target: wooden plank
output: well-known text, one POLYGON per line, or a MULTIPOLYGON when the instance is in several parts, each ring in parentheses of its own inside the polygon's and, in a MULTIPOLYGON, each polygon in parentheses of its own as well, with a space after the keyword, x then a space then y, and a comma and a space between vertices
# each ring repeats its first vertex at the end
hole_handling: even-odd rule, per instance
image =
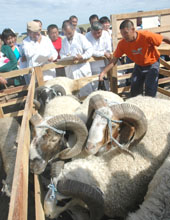
POLYGON ((170 75, 170 70, 168 70, 160 68, 159 73, 162 75, 169 77, 170 75))
POLYGON ((4 115, 3 110, 0 106, 0 118, 4 118, 4 115))
POLYGON ((128 73, 130 74, 126 74, 119 76, 118 75, 118 80, 122 80, 129 79, 131 77, 132 73, 128 73))
POLYGON ((34 96, 35 84, 35 76, 34 72, 33 72, 26 101, 25 109, 21 126, 20 134, 19 138, 18 145, 16 160, 14 175, 13 183, 12 186, 12 190, 9 209, 8 220, 27 220, 27 216, 28 196, 28 165, 29 155, 30 137, 29 120, 32 114, 33 100, 34 96))
POLYGON ((159 79, 158 84, 160 84, 169 83, 170 81, 170 77, 167 77, 159 79))
POLYGON ((170 70, 170 64, 166 61, 161 58, 160 59, 160 63, 169 70, 170 70))
POLYGON ((169 25, 170 15, 170 14, 168 15, 162 15, 161 18, 161 26, 169 25))
POLYGON ((158 87, 158 91, 163 94, 170 97, 170 91, 168 91, 160 87, 158 87))
POLYGON ((44 84, 43 76, 43 72, 41 71, 43 71, 41 67, 39 66, 35 67, 34 69, 36 76, 38 84, 38 86, 43 86, 44 84))
POLYGON ((1 76, 5 78, 11 78, 16 76, 20 76, 30 73, 32 68, 23 68, 25 69, 16 70, 8 72, 0 73, 0 77, 1 76))
POLYGON ((34 182, 35 198, 35 206, 36 220, 45 220, 45 217, 43 208, 41 200, 41 192, 39 180, 37 175, 34 175, 34 182))
POLYGON ((122 14, 116 14, 116 19, 119 20, 130 19, 140 17, 150 17, 159 15, 163 15, 170 14, 170 9, 166 9, 162 10, 158 10, 150 11, 141 12, 137 12, 122 14))
POLYGON ((90 82, 94 81, 99 79, 99 75, 92 75, 94 76, 85 77, 75 80, 75 84, 73 92, 74 91, 79 90, 84 86, 90 82))
POLYGON ((24 112, 24 110, 20 110, 20 111, 13 112, 5 114, 4 113, 4 117, 12 117, 23 116, 24 112))
POLYGON ((118 94, 125 92, 129 92, 130 90, 130 86, 124 86, 126 87, 122 87, 118 88, 118 94))
POLYGON ((10 87, 6 89, 2 90, 0 90, 0 97, 3 96, 16 93, 23 91, 24 91, 28 90, 28 86, 26 85, 22 86, 12 87, 10 89, 10 87))
POLYGON ((86 60, 80 61, 75 61, 77 62, 73 61, 62 61, 58 60, 57 62, 46 64, 41 67, 42 68, 42 72, 43 71, 50 69, 57 68, 65 67, 65 66, 78 64, 86 62, 94 62, 99 60, 103 60, 107 58, 103 57, 91 57, 91 58, 86 60))
POLYGON ((20 103, 25 101, 26 100, 26 96, 25 96, 15 99, 8 100, 7 102, 0 103, 0 106, 3 107, 11 105, 20 103))

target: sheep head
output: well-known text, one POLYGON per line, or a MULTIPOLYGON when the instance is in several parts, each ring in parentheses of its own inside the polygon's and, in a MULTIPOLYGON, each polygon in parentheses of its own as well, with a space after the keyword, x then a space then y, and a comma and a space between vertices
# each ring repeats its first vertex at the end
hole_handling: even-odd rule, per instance
POLYGON ((31 143, 30 152, 30 168, 32 172, 38 174, 42 173, 45 169, 49 161, 53 158, 68 159, 73 157, 79 154, 82 150, 83 145, 86 140, 88 132, 84 122, 77 117, 76 116, 67 114, 63 115, 59 115, 46 120, 43 120, 39 114, 36 114, 31 120, 34 125, 35 134, 33 139, 31 143), (69 147, 63 134, 70 131, 71 131, 75 134, 76 138, 76 142, 73 146, 69 147))
POLYGON ((90 213, 90 220, 100 220, 102 217, 104 213, 104 204, 103 195, 101 191, 97 188, 88 184, 83 183, 75 180, 67 179, 65 178, 58 181, 57 178, 53 178, 54 182, 52 188, 54 189, 49 189, 49 190, 46 195, 44 201, 44 211, 47 217, 52 218, 56 218, 63 212, 75 206, 76 205, 84 205, 84 202, 88 206, 90 213))
POLYGON ((128 142, 128 147, 135 144, 139 142, 145 134, 147 129, 147 123, 146 118, 143 112, 136 106, 124 103, 113 105, 109 107, 104 100, 100 95, 97 95, 92 97, 89 103, 89 118, 94 118, 91 126, 89 130, 89 134, 86 146, 86 150, 88 154, 95 154, 105 145, 104 152, 110 149, 113 142, 113 146, 121 146, 118 144, 127 144, 128 142), (95 110, 95 115, 94 113, 95 110))

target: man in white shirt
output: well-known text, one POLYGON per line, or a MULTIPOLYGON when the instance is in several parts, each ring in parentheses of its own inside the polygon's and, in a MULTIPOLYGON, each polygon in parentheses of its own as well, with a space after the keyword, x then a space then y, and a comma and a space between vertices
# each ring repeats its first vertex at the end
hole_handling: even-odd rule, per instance
MULTIPOLYGON (((85 36, 81 34, 76 32, 73 26, 69 23, 65 23, 63 26, 63 30, 66 37, 63 39, 62 43, 62 47, 60 52, 60 56, 61 58, 65 58, 71 56, 73 60, 78 61, 89 59, 92 56, 93 50, 91 43, 87 40, 85 36)), ((78 79, 83 77, 90 76, 92 75, 90 66, 89 62, 79 64, 66 66, 65 69, 66 76, 72 79, 78 79)), ((91 85, 89 85, 89 89, 87 85, 86 87, 88 88, 85 92, 85 89, 80 96, 85 96, 89 94, 92 90, 91 85)))
MULTIPOLYGON (((27 28, 28 36, 27 38, 23 40, 23 47, 22 45, 23 52, 26 58, 28 68, 29 67, 33 67, 43 65, 52 62, 57 59, 58 55, 58 54, 49 38, 41 35, 41 29, 39 23, 35 22, 36 21, 32 21, 27 23, 27 28)), ((43 72, 44 80, 49 80, 57 76, 56 75, 55 69, 50 69, 52 70, 47 70, 43 72)))
MULTIPOLYGON (((110 59, 112 50, 111 40, 108 34, 105 30, 104 31, 102 25, 100 22, 96 21, 91 24, 91 31, 86 34, 86 37, 93 47, 93 56, 96 57, 100 57, 104 56, 108 59, 110 59)), ((90 63, 93 76, 94 75, 99 74, 105 67, 107 63, 106 64, 104 60, 100 60, 95 62, 90 63)), ((93 89, 95 90, 96 89, 96 85, 93 85, 93 89)))

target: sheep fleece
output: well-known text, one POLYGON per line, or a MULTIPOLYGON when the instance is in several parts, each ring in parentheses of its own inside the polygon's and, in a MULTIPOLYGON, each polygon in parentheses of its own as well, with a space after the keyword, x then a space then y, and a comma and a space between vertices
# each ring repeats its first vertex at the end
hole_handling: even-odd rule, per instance
POLYGON ((105 203, 105 214, 111 217, 119 216, 124 218, 128 213, 130 211, 134 211, 137 207, 138 204, 142 203, 144 197, 147 191, 147 187, 157 170, 161 165, 168 153, 170 148, 170 119, 169 114, 159 115, 156 119, 148 122, 148 130, 145 136, 137 146, 133 146, 131 150, 135 156, 135 160, 129 155, 125 153, 121 153, 115 149, 100 157, 90 156, 84 159, 80 159, 67 163, 57 179, 61 179, 64 177, 77 180, 92 185, 96 185, 102 190, 105 203))

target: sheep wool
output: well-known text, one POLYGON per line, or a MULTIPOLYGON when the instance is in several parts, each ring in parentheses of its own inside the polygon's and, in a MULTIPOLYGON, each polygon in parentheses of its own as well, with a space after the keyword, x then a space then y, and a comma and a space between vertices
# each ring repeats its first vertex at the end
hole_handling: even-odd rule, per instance
POLYGON ((149 185, 148 190, 143 203, 140 207, 141 208, 134 213, 130 214, 129 215, 126 219, 127 220, 148 220, 152 219, 161 220, 169 220, 170 218, 170 153, 168 156, 161 167, 157 171, 149 185))
POLYGON ((131 98, 126 101, 127 102, 135 105, 141 109, 144 113, 146 117, 148 120, 156 118, 159 115, 163 114, 167 112, 170 112, 170 100, 163 99, 150 97, 148 96, 138 96, 131 98))
POLYGON ((105 214, 110 217, 124 217, 130 212, 134 211, 137 207, 137 205, 141 204, 146 193, 148 184, 152 179, 155 173, 159 168, 166 157, 170 149, 170 137, 169 133, 170 129, 170 119, 169 114, 159 115, 156 119, 148 121, 148 130, 142 141, 135 146, 131 147, 135 160, 129 155, 125 153, 120 153, 117 148, 99 157, 91 156, 84 159, 78 159, 65 164, 63 169, 58 177, 55 181, 65 178, 76 180, 88 184, 96 186, 103 192, 105 214))

